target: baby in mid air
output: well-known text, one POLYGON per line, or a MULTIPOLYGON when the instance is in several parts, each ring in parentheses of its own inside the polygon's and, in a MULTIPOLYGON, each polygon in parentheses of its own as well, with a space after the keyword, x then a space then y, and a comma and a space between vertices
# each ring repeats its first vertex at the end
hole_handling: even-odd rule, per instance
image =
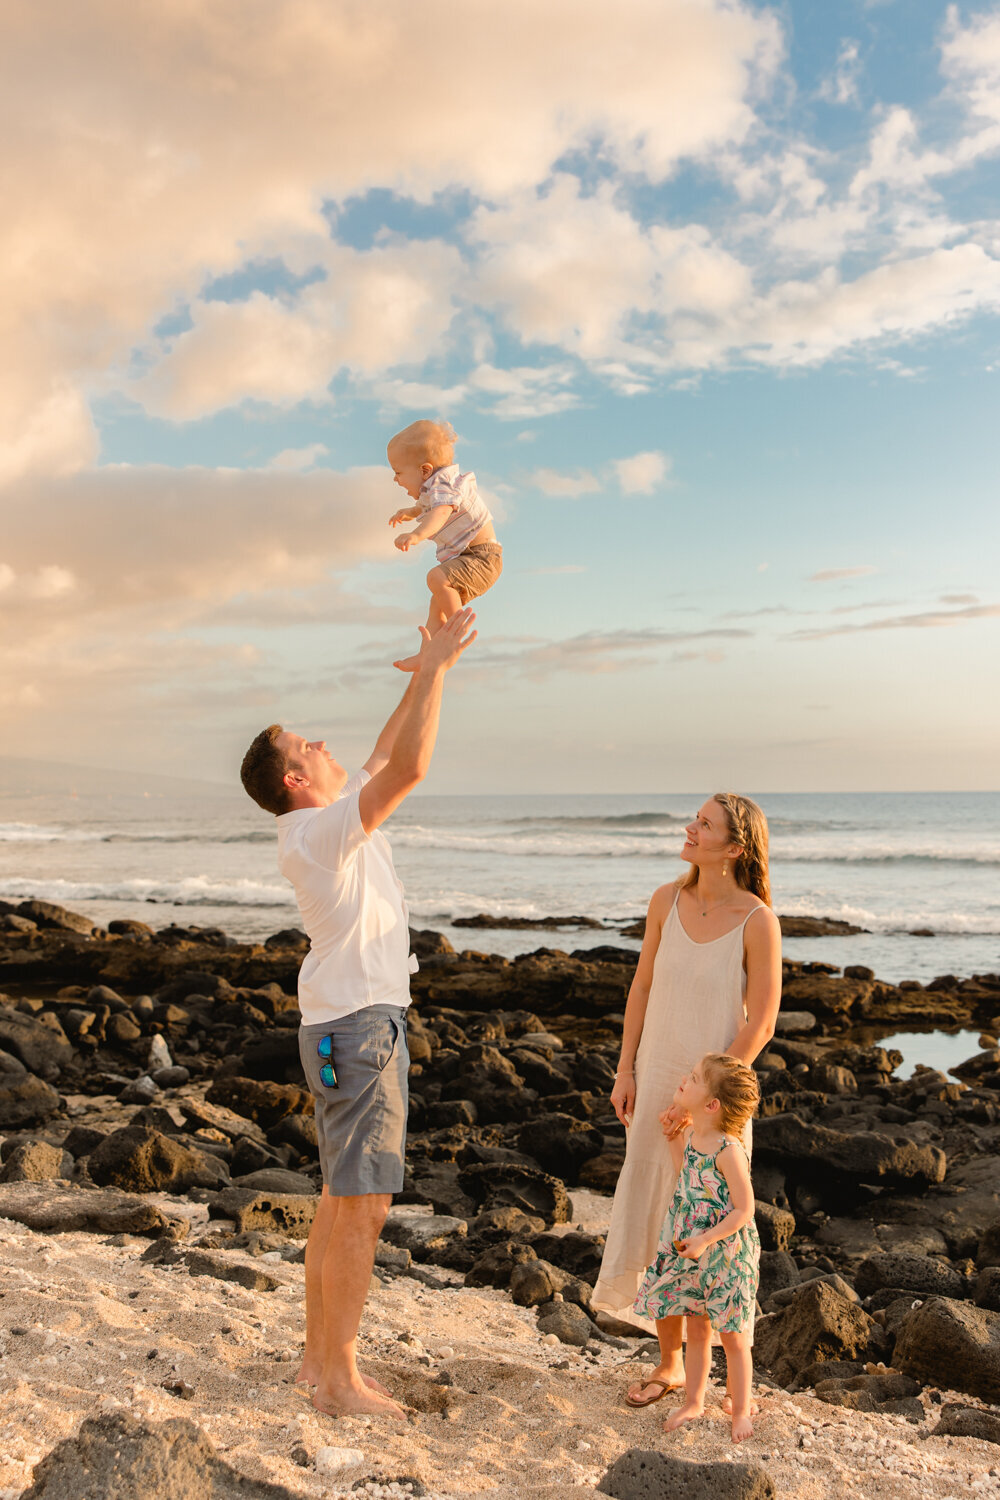
MULTIPOLYGON (((388 523, 394 527, 408 521, 418 521, 416 528, 395 537, 395 547, 404 553, 424 539, 436 538, 437 562, 426 577, 432 595, 426 628, 433 636, 453 613, 487 591, 502 572, 502 545, 497 541, 490 512, 479 494, 474 472, 461 473, 453 459, 456 436, 449 423, 420 419, 392 437, 386 451, 395 482, 406 491, 415 504, 396 511, 388 523)), ((417 655, 394 663, 403 671, 416 670, 417 655)))

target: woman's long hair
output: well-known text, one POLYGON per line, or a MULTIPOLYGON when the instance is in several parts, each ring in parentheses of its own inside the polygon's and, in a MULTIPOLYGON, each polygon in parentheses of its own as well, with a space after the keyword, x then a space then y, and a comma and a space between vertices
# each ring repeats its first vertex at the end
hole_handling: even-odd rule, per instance
MULTIPOLYGON (((740 846, 741 852, 735 859, 734 875, 738 885, 748 890, 770 907, 771 901, 768 862, 768 827, 766 818, 760 807, 750 799, 730 791, 714 794, 712 799, 721 806, 725 813, 732 842, 740 846)), ((699 872, 696 866, 692 866, 682 884, 685 888, 697 884, 699 872)))

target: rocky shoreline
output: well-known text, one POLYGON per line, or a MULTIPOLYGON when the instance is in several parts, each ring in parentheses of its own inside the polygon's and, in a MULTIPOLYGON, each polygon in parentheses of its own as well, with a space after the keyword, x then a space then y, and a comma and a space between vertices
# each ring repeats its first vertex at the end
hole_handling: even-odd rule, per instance
MULTIPOLYGON (((914 1441, 963 1439, 978 1475, 1000 1467, 1000 1301, 1000 975, 887 986, 865 968, 786 963, 779 1031, 757 1064, 764 1100, 755 1131, 754 1180, 764 1255, 754 1359, 764 1384, 855 1415, 895 1421, 914 1441), (979 1029, 982 1050, 948 1075, 924 1068, 905 1081, 893 1077, 901 1058, 869 1040, 873 1033, 930 1025, 979 1029)), ((311 1102, 298 1069, 295 979, 306 941, 292 929, 250 946, 214 930, 113 922, 106 931, 45 901, 0 906, 0 1218, 36 1236, 102 1236, 135 1250, 146 1272, 203 1279, 250 1295, 274 1292, 299 1269, 318 1181, 311 1102)), ((625 1138, 607 1103, 634 951, 608 945, 571 953, 545 948, 512 959, 453 949, 438 933, 413 933, 421 968, 413 980, 411 1110, 406 1183, 380 1246, 377 1275, 387 1288, 421 1287, 428 1297, 463 1289, 510 1306, 554 1363, 641 1359, 644 1335, 591 1313, 589 1302, 603 1243, 599 1226, 574 1227, 578 1196, 613 1192, 625 1138)), ((462 1388, 461 1358, 437 1380, 441 1392, 462 1388)), ((606 1493, 641 1494, 622 1468, 606 1493)), ((37 1488, 30 1495, 78 1492, 37 1488)))

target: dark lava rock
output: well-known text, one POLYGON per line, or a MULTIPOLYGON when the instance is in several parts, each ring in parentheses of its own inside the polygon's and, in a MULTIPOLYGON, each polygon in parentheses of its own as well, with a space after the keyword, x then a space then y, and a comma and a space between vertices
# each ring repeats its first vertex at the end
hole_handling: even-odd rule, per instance
POLYGON ((538 1306, 552 1300, 556 1292, 567 1301, 589 1310, 591 1298, 591 1288, 584 1282, 557 1267, 542 1260, 535 1259, 513 1268, 509 1283, 512 1300, 519 1306, 538 1306))
POLYGON ((523 918, 504 916, 493 916, 483 913, 471 916, 454 918, 451 925, 457 928, 484 929, 557 929, 574 927, 601 930, 604 925, 599 920, 584 916, 551 917, 539 918, 523 918))
POLYGON ((41 1182, 68 1177, 72 1170, 73 1160, 62 1148, 42 1141, 19 1144, 6 1159, 0 1173, 0 1182, 41 1182))
POLYGON ((760 1273, 758 1299, 763 1307, 774 1293, 797 1285, 800 1279, 799 1270, 792 1256, 784 1251, 762 1249, 760 1259, 760 1273))
POLYGON ((802 1369, 788 1388, 793 1391, 814 1387, 822 1381, 835 1380, 845 1380, 864 1373, 861 1361, 830 1359, 815 1362, 802 1369))
POLYGON ((0 1129, 13 1129, 41 1125, 61 1111, 61 1098, 52 1086, 29 1072, 18 1058, 0 1049, 0 1129))
POLYGON ((478 1256, 465 1276, 465 1285, 472 1287, 492 1286, 502 1288, 508 1287, 514 1268, 537 1259, 535 1251, 522 1241, 506 1240, 491 1246, 478 1256))
POLYGON ((90 936, 99 930, 92 920, 49 901, 35 899, 22 901, 18 909, 20 915, 34 921, 38 927, 54 929, 90 936))
POLYGON ((855 935, 863 933, 865 929, 839 919, 783 914, 778 917, 782 935, 792 937, 834 936, 855 935))
POLYGON ((580 1185, 594 1191, 610 1195, 614 1193, 625 1159, 625 1151, 602 1151, 600 1154, 587 1160, 579 1169, 578 1178, 580 1185))
MULTIPOLYGON (((917 1381, 896 1371, 853 1374, 845 1379, 832 1378, 816 1381, 815 1396, 826 1403, 860 1411, 885 1411, 885 1403, 912 1399, 919 1394, 921 1387, 917 1381)), ((920 1406, 918 1420, 923 1420, 923 1408, 920 1406)))
POLYGON ((903 1319, 898 1332, 893 1358, 896 1366, 903 1371, 942 1387, 968 1392, 992 1403, 1000 1402, 1000 1314, 967 1304, 935 1297, 915 1308, 903 1319))
POLYGON ((531 1241, 532 1247, 537 1255, 593 1286, 596 1282, 602 1261, 605 1239, 605 1235, 595 1235, 580 1231, 571 1231, 564 1234, 549 1233, 535 1236, 531 1241))
POLYGON ((240 1077, 215 1078, 206 1096, 207 1103, 220 1105, 259 1124, 266 1130, 276 1125, 290 1115, 313 1114, 314 1103, 311 1093, 302 1087, 240 1077))
POLYGON ((228 1181, 228 1173, 222 1163, 205 1153, 188 1148, 157 1131, 141 1125, 130 1125, 105 1137, 89 1157, 89 1175, 99 1186, 112 1186, 139 1193, 158 1191, 183 1193, 194 1187, 217 1188, 228 1181))
POLYGON ((548 1302, 538 1310, 538 1329, 543 1334, 554 1334, 563 1343, 581 1348, 586 1346, 592 1338, 599 1337, 596 1327, 583 1309, 571 1302, 548 1302))
POLYGON ((761 1465, 717 1462, 700 1463, 673 1457, 655 1450, 649 1451, 634 1448, 628 1450, 610 1465, 597 1485, 598 1490, 619 1500, 671 1500, 676 1497, 686 1500, 775 1500, 776 1490, 766 1470, 761 1465))
POLYGON ((873 982, 838 978, 825 974, 814 973, 793 976, 783 982, 782 999, 793 1010, 807 1010, 827 1016, 847 1016, 853 1011, 857 1014, 863 1013, 864 1003, 871 997, 874 987, 873 982))
POLYGON ((993 1266, 1000 1266, 1000 1218, 986 1226, 979 1240, 976 1253, 976 1263, 978 1270, 993 1266))
POLYGON ((965 1290, 965 1279, 950 1266, 929 1256, 901 1253, 884 1253, 870 1256, 862 1262, 854 1276, 855 1287, 861 1297, 866 1297, 875 1291, 890 1287, 931 1296, 962 1297, 965 1290))
POLYGON ((771 1372, 779 1384, 787 1385, 806 1367, 824 1359, 854 1358, 869 1345, 875 1325, 872 1319, 855 1303, 840 1295, 825 1282, 811 1281, 805 1284, 785 1309, 757 1320, 754 1339, 755 1359, 771 1372))
POLYGON ((938 1423, 932 1432, 933 1436, 947 1436, 970 1437, 1000 1445, 1000 1417, 979 1408, 964 1407, 957 1403, 950 1403, 942 1406, 938 1423))
POLYGON ((988 1267, 979 1273, 974 1287, 973 1298, 977 1306, 994 1311, 1000 1312, 1000 1267, 988 1267))
POLYGON ((946 1164, 944 1152, 935 1147, 917 1144, 902 1136, 894 1137, 871 1131, 838 1131, 819 1124, 807 1124, 796 1112, 762 1118, 754 1123, 754 1153, 765 1163, 774 1162, 788 1172, 796 1168, 812 1180, 821 1168, 843 1180, 882 1186, 924 1186, 944 1181, 946 1164))
POLYGON ((493 1162, 464 1167, 459 1174, 459 1186, 475 1201, 478 1209, 510 1206, 544 1219, 547 1225, 569 1222, 571 1215, 570 1198, 562 1181, 536 1168, 501 1162, 493 1162))
POLYGON ((762 1249, 773 1252, 787 1251, 795 1230, 795 1219, 793 1214, 772 1204, 755 1200, 755 1221, 762 1249))
POLYGON ((40 1232, 66 1232, 78 1230, 114 1234, 158 1235, 169 1228, 171 1221, 157 1208, 142 1198, 112 1189, 96 1190, 67 1185, 55 1187, 51 1182, 20 1182, 0 1185, 0 1216, 14 1220, 40 1232))
POLYGON ((54 1080, 73 1059, 73 1049, 58 1020, 54 1015, 47 1014, 43 1019, 5 1005, 0 1007, 0 1049, 16 1058, 32 1073, 46 1080, 54 1080))
POLYGON ((569 1115, 556 1113, 542 1115, 524 1125, 518 1135, 518 1146, 521 1151, 535 1159, 546 1172, 570 1182, 577 1182, 581 1165, 602 1152, 604 1145, 603 1134, 592 1126, 569 1115))
POLYGON ((239 1187, 231 1187, 216 1195, 209 1204, 209 1217, 234 1219, 237 1233, 259 1230, 277 1232, 290 1238, 301 1239, 307 1238, 320 1196, 267 1193, 239 1187))
POLYGON ((316 1191, 312 1182, 306 1175, 280 1166, 261 1168, 238 1177, 233 1178, 232 1186, 260 1191, 309 1195, 316 1191))
POLYGON ((162 1423, 142 1422, 121 1411, 84 1419, 76 1437, 62 1441, 34 1467, 32 1485, 23 1493, 22 1500, 133 1500, 304 1500, 300 1493, 266 1482, 247 1478, 222 1461, 206 1434, 188 1419, 174 1418, 162 1423))

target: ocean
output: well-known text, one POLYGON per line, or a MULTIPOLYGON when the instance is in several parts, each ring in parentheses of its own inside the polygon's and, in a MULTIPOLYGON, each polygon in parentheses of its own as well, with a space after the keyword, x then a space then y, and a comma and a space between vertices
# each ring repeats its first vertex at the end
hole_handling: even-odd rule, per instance
MULTIPOLYGON (((608 942, 639 949, 615 929, 642 915, 652 890, 681 872, 682 829, 703 796, 631 793, 551 796, 413 796, 386 826, 416 926, 443 930, 457 947, 514 954, 542 946, 572 950, 608 942), (481 912, 508 917, 586 916, 600 920, 608 930, 462 930, 452 920, 481 912)), ((887 981, 998 971, 1000 961, 1000 794, 994 793, 759 794, 770 825, 774 906, 781 913, 841 918, 869 930, 856 936, 785 939, 787 958, 868 965, 887 981)), ((5 777, 0 790, 0 899, 45 896, 105 923, 115 917, 135 917, 159 927, 172 923, 218 926, 239 939, 259 938, 298 922, 291 891, 276 871, 274 827, 237 789, 149 779, 150 791, 107 774, 67 772, 59 776, 5 777)))

